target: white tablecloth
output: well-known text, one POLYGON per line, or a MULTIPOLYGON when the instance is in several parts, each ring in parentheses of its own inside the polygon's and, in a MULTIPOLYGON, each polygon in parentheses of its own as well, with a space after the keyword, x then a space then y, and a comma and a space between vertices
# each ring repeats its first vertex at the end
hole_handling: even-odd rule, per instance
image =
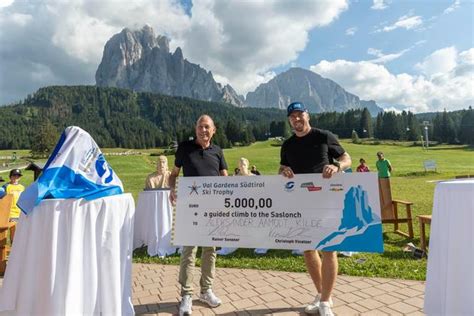
POLYGON ((474 180, 458 180, 438 183, 435 190, 429 245, 428 267, 425 294, 424 311, 429 315, 474 315, 474 202, 474 180))
POLYGON ((133 241, 134 249, 147 244, 147 251, 150 256, 155 256, 157 255, 161 257, 174 254, 177 248, 171 245, 171 236, 173 213, 173 209, 169 199, 170 190, 155 190, 151 191, 144 191, 139 194, 135 218, 134 235, 133 241))
POLYGON ((49 315, 133 315, 134 311, 131 299, 131 267, 134 201, 130 194, 123 194, 90 201, 82 199, 64 199, 44 200, 27 216, 20 217, 2 288, 0 290, 0 315, 49 315))

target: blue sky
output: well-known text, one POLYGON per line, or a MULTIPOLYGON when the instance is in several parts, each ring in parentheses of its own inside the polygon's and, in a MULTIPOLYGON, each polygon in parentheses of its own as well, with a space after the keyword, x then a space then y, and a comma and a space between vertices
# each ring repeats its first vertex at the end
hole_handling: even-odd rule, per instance
POLYGON ((443 14, 444 10, 454 3, 453 1, 434 1, 419 0, 415 1, 392 1, 385 10, 376 10, 370 9, 373 3, 369 1, 352 2, 348 10, 344 12, 331 24, 326 27, 315 29, 310 32, 308 45, 298 58, 298 66, 307 67, 321 60, 345 59, 355 61, 373 59, 367 52, 368 48, 377 48, 386 53, 394 53, 399 52, 421 41, 426 41, 398 59, 388 64, 387 68, 397 73, 406 72, 412 73, 414 65, 436 50, 455 45, 460 51, 471 49, 474 43, 473 32, 473 5, 468 3, 461 3, 459 8, 449 14, 443 14), (434 19, 428 22, 424 22, 421 27, 411 30, 400 28, 390 32, 375 32, 380 26, 393 24, 401 17, 410 13, 414 16, 419 16, 425 21, 434 19), (353 36, 346 35, 346 29, 357 28, 353 36))
POLYGON ((198 1, 156 0, 72 0, 68 1, 46 0, 0 0, 0 105, 20 100, 43 86, 59 84, 70 85, 95 83, 94 75, 102 57, 103 47, 108 39, 125 28, 139 29, 148 23, 156 33, 170 37, 172 50, 181 46, 185 58, 211 71, 218 82, 231 84, 237 92, 244 95, 288 68, 296 66, 311 70, 337 82, 348 91, 366 100, 372 99, 387 109, 407 109, 417 112, 463 109, 474 103, 474 37, 473 33, 474 1, 452 0, 434 1, 422 0, 400 1, 389 0, 356 1, 342 0, 258 1, 202 0, 198 1))

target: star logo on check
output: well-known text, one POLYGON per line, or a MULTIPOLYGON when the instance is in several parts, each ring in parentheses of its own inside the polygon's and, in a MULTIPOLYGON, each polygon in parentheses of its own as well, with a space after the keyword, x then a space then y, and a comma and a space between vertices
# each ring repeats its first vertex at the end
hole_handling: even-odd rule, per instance
POLYGON ((198 191, 198 189, 202 186, 197 186, 195 182, 194 181, 193 185, 188 187, 191 191, 190 191, 189 195, 192 195, 194 192, 197 196, 199 194, 198 191))

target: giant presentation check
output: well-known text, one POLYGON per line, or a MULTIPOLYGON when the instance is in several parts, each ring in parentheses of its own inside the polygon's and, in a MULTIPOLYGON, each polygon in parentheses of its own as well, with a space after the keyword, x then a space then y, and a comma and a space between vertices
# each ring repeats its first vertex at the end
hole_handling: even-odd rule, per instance
POLYGON ((178 197, 174 227, 173 243, 177 245, 285 249, 294 249, 305 250, 309 249, 347 251, 383 252, 382 227, 380 216, 380 204, 377 177, 376 173, 366 173, 344 174, 335 174, 331 179, 324 179, 321 174, 312 174, 296 175, 292 180, 279 175, 246 177, 242 176, 226 177, 183 177, 178 180, 178 197))

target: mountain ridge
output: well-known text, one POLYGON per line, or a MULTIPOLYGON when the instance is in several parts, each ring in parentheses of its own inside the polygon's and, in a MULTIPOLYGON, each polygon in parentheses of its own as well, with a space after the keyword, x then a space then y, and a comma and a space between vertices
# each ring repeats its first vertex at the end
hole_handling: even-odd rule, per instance
POLYGON ((102 59, 97 69, 95 77, 97 86, 104 87, 116 87, 129 89, 139 92, 150 92, 176 96, 182 96, 205 101, 226 102, 238 107, 248 106, 252 107, 285 109, 288 104, 294 101, 304 102, 311 113, 318 113, 335 111, 342 112, 352 109, 360 109, 367 107, 373 117, 383 110, 373 101, 363 101, 357 96, 346 91, 335 82, 309 70, 298 68, 292 68, 278 75, 269 81, 258 86, 255 91, 249 92, 245 98, 239 95, 230 84, 224 85, 216 82, 211 72, 185 59, 181 48, 177 47, 173 53, 170 52, 169 39, 162 35, 156 35, 150 26, 145 26, 139 30, 124 29, 110 38, 105 45, 102 59))
POLYGON ((112 87, 125 88, 140 92, 151 92, 170 95, 187 97, 200 100, 218 102, 222 101, 240 107, 245 103, 230 85, 223 86, 215 81, 212 73, 184 58, 183 53, 180 47, 176 48, 175 52, 171 53, 169 49, 169 40, 166 36, 160 35, 155 36, 153 29, 147 25, 140 30, 133 31, 127 28, 111 37, 105 45, 102 59, 97 69, 95 77, 97 87, 112 87))
POLYGON ((285 109, 288 104, 295 101, 299 101, 304 103, 310 112, 314 113, 331 112, 331 111, 342 112, 352 109, 360 109, 367 107, 372 116, 374 116, 383 110, 373 100, 367 101, 362 100, 357 96, 348 92, 337 83, 318 74, 302 68, 294 67, 278 75, 269 81, 258 86, 254 92, 249 92, 246 97, 246 104, 250 106, 263 108, 270 107, 285 109))

